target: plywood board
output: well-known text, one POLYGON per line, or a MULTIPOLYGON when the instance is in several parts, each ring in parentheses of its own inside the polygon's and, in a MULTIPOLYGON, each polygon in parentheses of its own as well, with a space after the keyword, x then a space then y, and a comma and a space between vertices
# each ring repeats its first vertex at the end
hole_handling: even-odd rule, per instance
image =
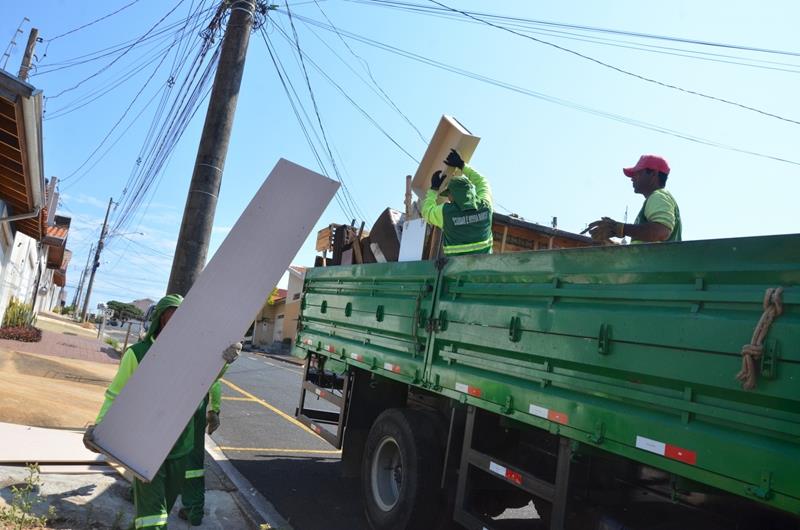
POLYGON ((338 183, 288 161, 281 159, 244 211, 150 350, 95 431, 96 446, 112 459, 119 462, 145 481, 152 479, 224 364, 221 353, 228 345, 241 339, 272 290, 288 267, 338 189, 338 183))
POLYGON ((84 432, 67 430, 39 428, 9 423, 0 423, 0 463, 45 463, 49 462, 70 463, 92 463, 105 461, 105 457, 87 450, 82 441, 84 432))
POLYGON ((404 222, 398 262, 408 261, 418 261, 422 259, 427 225, 424 219, 416 219, 404 222))
MULTIPOLYGON (((430 179, 433 173, 438 170, 446 171, 452 176, 454 170, 446 166, 443 162, 452 149, 456 149, 465 162, 469 162, 481 138, 475 136, 453 117, 445 115, 441 119, 412 181, 411 188, 420 199, 424 197, 430 186, 430 179)), ((441 189, 446 189, 446 180, 441 189)))

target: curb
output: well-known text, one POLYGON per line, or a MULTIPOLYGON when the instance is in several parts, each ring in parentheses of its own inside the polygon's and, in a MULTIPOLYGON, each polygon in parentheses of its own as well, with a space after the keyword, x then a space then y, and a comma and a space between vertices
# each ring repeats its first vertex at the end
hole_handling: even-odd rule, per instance
POLYGON ((252 485, 233 465, 219 448, 215 441, 210 436, 205 435, 205 449, 208 454, 220 468, 223 473, 236 488, 236 492, 232 492, 234 499, 246 517, 252 524, 252 528, 257 529, 293 530, 290 524, 283 518, 269 501, 255 489, 252 485))
POLYGON ((274 360, 298 366, 303 366, 306 360, 295 357, 292 355, 282 355, 276 354, 255 350, 242 350, 245 352, 259 355, 270 358, 274 360))

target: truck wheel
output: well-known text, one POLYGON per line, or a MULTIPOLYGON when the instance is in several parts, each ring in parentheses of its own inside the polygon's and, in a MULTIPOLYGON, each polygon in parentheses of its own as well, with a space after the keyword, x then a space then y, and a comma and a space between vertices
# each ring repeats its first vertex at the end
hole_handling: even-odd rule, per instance
POLYGON ((374 423, 367 438, 362 466, 362 486, 367 520, 372 530, 394 530, 431 529, 437 527, 440 519, 439 509, 441 497, 439 485, 443 457, 441 443, 436 435, 437 429, 432 416, 423 412, 407 409, 391 409, 382 413, 374 423))

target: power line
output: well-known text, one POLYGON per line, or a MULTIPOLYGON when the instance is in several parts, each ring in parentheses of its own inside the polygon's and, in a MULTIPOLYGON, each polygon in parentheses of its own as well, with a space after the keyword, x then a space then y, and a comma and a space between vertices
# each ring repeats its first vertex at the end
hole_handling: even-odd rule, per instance
POLYGON ((46 40, 50 42, 54 41, 68 35, 72 34, 95 24, 113 16, 139 2, 139 0, 133 0, 133 1, 112 12, 108 14, 83 25, 75 28, 71 30, 65 32, 54 37, 46 40))
POLYGON ((295 27, 288 1, 285 1, 286 8, 293 34, 297 52, 299 57, 302 70, 313 108, 332 167, 344 190, 344 198, 349 201, 354 210, 360 215, 361 219, 367 218, 360 209, 357 202, 353 199, 352 195, 340 173, 331 149, 322 120, 319 109, 305 64, 304 56, 300 46, 299 37, 295 27))
POLYGON ((574 50, 548 41, 524 34, 510 28, 496 24, 458 9, 450 7, 436 0, 428 0, 431 2, 444 8, 463 15, 484 24, 559 50, 631 77, 660 86, 681 92, 730 105, 783 121, 800 125, 800 121, 789 118, 730 100, 675 85, 642 75, 611 64, 574 50))
MULTIPOLYGON (((372 39, 338 28, 342 34, 351 39, 377 48, 384 51, 462 76, 544 101, 632 126, 680 138, 692 142, 794 165, 800 165, 797 161, 731 146, 632 118, 600 110, 505 82, 464 69, 460 68, 372 39)), ((298 19, 325 30, 333 31, 329 26, 322 22, 306 17, 295 15, 298 19)))

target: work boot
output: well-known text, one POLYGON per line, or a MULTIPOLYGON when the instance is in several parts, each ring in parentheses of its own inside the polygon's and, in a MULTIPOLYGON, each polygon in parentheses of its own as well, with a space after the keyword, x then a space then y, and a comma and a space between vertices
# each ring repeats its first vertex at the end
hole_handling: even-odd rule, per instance
POLYGON ((180 519, 184 520, 188 520, 192 526, 200 526, 202 523, 203 514, 202 511, 183 507, 179 509, 178 515, 180 519), (199 511, 199 514, 195 513, 199 511))

